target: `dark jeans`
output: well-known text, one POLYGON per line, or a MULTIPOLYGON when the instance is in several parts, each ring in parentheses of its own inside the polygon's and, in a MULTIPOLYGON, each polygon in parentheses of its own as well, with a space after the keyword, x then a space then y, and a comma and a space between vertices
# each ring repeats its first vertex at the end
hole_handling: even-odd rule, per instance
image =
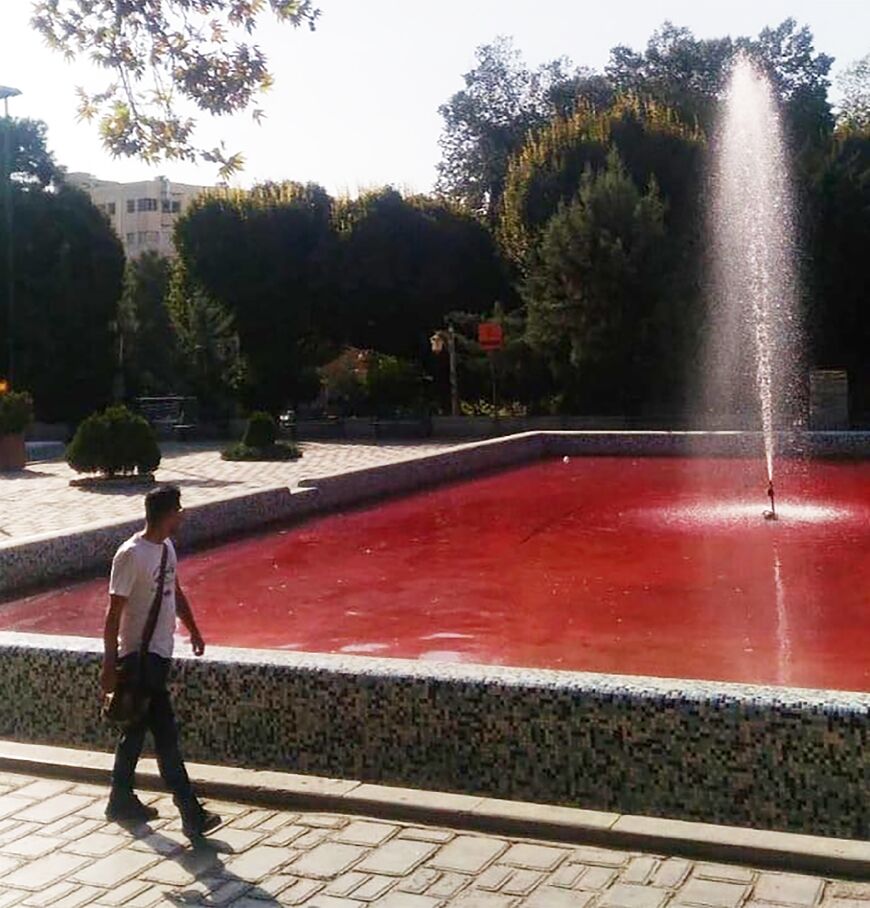
MULTIPOLYGON (((122 798, 133 793, 136 766, 143 748, 146 732, 150 730, 154 739, 158 765, 163 781, 174 796, 176 803, 182 805, 189 804, 193 799, 193 792, 179 747, 178 733, 169 693, 166 686, 171 661, 149 653, 146 663, 144 681, 151 695, 150 706, 147 714, 142 722, 122 732, 116 749, 112 779, 112 798, 122 798)), ((135 654, 120 660, 119 671, 128 673, 137 671, 139 655, 135 654)))

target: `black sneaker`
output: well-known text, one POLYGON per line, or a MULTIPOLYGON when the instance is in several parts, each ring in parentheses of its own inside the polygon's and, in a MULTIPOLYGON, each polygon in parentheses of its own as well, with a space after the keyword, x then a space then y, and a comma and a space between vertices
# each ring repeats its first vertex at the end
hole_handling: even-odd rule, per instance
POLYGON ((223 822, 222 818, 215 813, 205 809, 199 804, 195 802, 195 806, 182 810, 182 830, 185 836, 192 841, 199 839, 218 828, 223 822))
POLYGON ((120 823, 141 822, 145 823, 157 819, 159 815, 158 810, 142 803, 135 794, 131 794, 118 797, 110 797, 105 813, 107 821, 120 823))

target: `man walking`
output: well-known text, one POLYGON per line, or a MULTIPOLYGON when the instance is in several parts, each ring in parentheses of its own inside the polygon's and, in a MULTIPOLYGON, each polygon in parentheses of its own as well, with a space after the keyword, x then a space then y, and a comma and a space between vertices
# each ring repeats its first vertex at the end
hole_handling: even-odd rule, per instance
POLYGON ((111 822, 140 822, 157 818, 157 810, 143 805, 134 792, 134 775, 148 729, 152 732, 160 773, 181 814, 184 834, 194 839, 219 826, 221 818, 203 808, 195 796, 180 751, 176 725, 167 685, 178 617, 189 632, 194 655, 203 656, 205 644, 177 577, 177 558, 171 538, 183 519, 179 488, 165 485, 149 492, 145 497, 146 527, 121 545, 113 560, 110 583, 110 604, 106 615, 101 683, 105 694, 115 691, 120 677, 131 677, 139 670, 140 650, 149 630, 153 628, 142 667, 141 685, 148 693, 148 707, 144 717, 122 732, 116 749, 110 798, 105 814, 111 822), (156 610, 156 619, 147 630, 151 611, 156 610))

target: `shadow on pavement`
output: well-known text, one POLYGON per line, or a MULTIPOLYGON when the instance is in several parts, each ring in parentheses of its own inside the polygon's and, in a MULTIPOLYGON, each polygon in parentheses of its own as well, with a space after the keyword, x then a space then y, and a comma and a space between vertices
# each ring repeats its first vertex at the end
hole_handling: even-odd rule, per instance
POLYGON ((238 854, 231 845, 220 839, 220 828, 213 835, 188 845, 183 845, 147 825, 129 829, 138 841, 147 843, 148 847, 166 860, 175 862, 195 878, 195 882, 176 887, 176 891, 165 893, 164 898, 180 906, 195 904, 207 906, 227 904, 241 897, 254 898, 265 908, 275 907, 280 904, 271 894, 228 870, 225 861, 238 854))

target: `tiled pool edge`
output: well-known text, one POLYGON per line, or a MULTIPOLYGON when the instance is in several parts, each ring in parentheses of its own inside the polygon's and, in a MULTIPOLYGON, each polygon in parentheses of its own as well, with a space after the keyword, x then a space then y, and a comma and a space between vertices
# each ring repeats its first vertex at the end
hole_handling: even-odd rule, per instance
MULTIPOLYGON (((215 649, 206 660, 178 659, 176 680, 185 749, 190 760, 450 791, 496 798, 581 806, 588 809, 851 838, 868 837, 866 797, 870 695, 536 670, 254 650, 215 649)), ((0 634, 0 738, 107 750, 113 737, 99 720, 97 689, 99 641, 0 634)))

